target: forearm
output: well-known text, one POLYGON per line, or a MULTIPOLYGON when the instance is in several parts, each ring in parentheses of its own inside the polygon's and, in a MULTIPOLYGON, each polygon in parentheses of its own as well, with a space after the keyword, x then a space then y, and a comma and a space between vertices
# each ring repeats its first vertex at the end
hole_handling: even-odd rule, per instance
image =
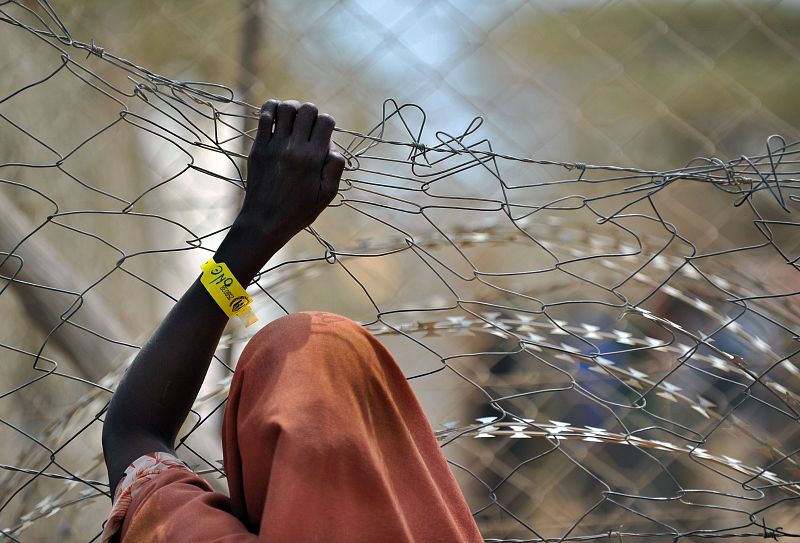
MULTIPOLYGON (((330 140, 334 125, 333 117, 319 113, 313 104, 269 101, 262 106, 257 134, 248 159, 248 178, 242 210, 215 255, 215 262, 225 263, 241 285, 247 285, 274 253, 298 232, 310 225, 335 196, 345 163, 344 159, 330 150, 330 140)), ((173 308, 137 356, 114 394, 106 415, 103 433, 103 446, 112 493, 129 463, 142 455, 151 452, 173 450, 176 436, 198 393, 228 317, 197 279, 173 308)))
MULTIPOLYGON (((143 443, 143 447, 155 450, 172 450, 177 434, 199 391, 228 318, 197 278, 176 304, 136 357, 114 395, 106 415, 103 436, 103 445, 112 486, 128 464, 147 451, 138 450, 132 443, 143 443)), ((267 260, 275 253, 270 247, 253 247, 253 235, 247 236, 241 222, 236 222, 214 256, 216 262, 225 262, 242 285, 247 285, 267 260)))

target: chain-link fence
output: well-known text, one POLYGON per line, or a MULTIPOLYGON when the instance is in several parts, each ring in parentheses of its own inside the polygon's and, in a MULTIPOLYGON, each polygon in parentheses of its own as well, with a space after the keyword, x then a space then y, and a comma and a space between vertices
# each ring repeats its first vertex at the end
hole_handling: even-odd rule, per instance
MULTIPOLYGON (((800 65, 800 4, 793 2, 407 2, 152 2, 64 4, 20 1, 0 2, 0 143, 0 302, 1 402, 0 536, 13 541, 86 541, 96 537, 109 506, 99 439, 103 408, 125 366, 219 241, 238 206, 254 108, 265 97, 309 99, 338 117, 336 140, 349 162, 341 192, 316 224, 278 254, 252 288, 262 321, 303 308, 332 310, 361 321, 391 349, 412 382, 486 540, 648 540, 797 536, 800 371, 796 364, 800 279, 796 267, 796 146, 799 111, 791 100, 800 65)), ((249 332, 231 324, 185 430, 178 452, 218 488, 225 489, 217 425, 236 358, 249 332)))

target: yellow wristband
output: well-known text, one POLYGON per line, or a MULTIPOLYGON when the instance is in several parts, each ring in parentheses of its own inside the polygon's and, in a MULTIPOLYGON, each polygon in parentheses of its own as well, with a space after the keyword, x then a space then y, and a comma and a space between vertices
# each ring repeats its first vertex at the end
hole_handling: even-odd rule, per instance
POLYGON ((201 265, 202 272, 201 282, 212 297, 228 317, 238 316, 249 326, 258 320, 249 305, 253 300, 234 276, 225 263, 217 263, 211 258, 201 265))

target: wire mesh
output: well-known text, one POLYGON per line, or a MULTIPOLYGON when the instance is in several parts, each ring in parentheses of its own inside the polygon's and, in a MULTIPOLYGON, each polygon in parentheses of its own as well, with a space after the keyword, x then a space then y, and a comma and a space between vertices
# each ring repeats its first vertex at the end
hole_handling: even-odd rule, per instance
MULTIPOLYGON (((645 168, 531 158, 534 153, 512 142, 499 151, 484 133, 508 121, 510 113, 431 133, 423 107, 387 99, 376 123, 362 130, 338 129, 334 140, 349 162, 340 192, 323 216, 272 260, 251 286, 262 321, 301 309, 332 309, 360 321, 395 353, 417 393, 487 541, 673 540, 798 537, 797 498, 800 493, 800 403, 797 341, 800 243, 795 239, 799 143, 772 135, 733 160, 699 157, 677 168, 645 168)), ((98 438, 105 403, 155 318, 171 305, 224 234, 243 190, 242 158, 254 134, 248 122, 258 111, 225 85, 167 78, 72 35, 49 2, 0 2, 9 53, 30 56, 18 66, 0 103, 3 156, 0 166, 0 302, 3 361, 0 478, 0 534, 11 541, 96 539, 110 503, 98 438)), ((182 432, 178 452, 199 472, 224 489, 218 426, 236 356, 252 331, 231 324, 222 338, 211 373, 182 432)), ((425 81, 458 68, 487 43, 450 52, 434 67, 416 66, 425 81)), ((719 150, 710 138, 674 115, 683 145, 702 152, 719 150)), ((605 134, 607 148, 591 151, 627 163, 637 153, 605 134)), ((408 12, 392 29, 413 50, 420 38, 408 12)), ((350 5, 336 16, 376 26, 378 15, 350 5)), ((741 125, 728 118, 714 129, 718 142, 741 125)), ((788 116, 766 116, 795 137, 788 116)), ((522 86, 511 85, 505 103, 523 98, 522 86)), ((505 22, 531 7, 521 3, 503 15, 505 22)), ((627 47, 646 48, 651 30, 627 47)), ((613 3, 591 13, 596 18, 614 9, 613 3)), ((644 128, 630 139, 649 139, 644 128)), ((584 43, 580 30, 569 39, 584 43)))

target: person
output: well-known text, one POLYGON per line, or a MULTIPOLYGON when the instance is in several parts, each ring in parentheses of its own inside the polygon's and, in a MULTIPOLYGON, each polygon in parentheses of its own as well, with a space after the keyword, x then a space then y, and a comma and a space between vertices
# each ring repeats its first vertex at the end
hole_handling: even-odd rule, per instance
MULTIPOLYGON (((277 319, 264 327, 249 341, 235 369, 223 422, 223 449, 229 496, 217 492, 175 456, 175 440, 201 386, 229 315, 202 284, 202 274, 187 290, 139 352, 112 397, 105 416, 102 440, 113 503, 101 541, 142 542, 327 542, 484 541, 411 388, 390 353, 367 330, 343 316, 320 312, 298 313, 277 319)), ((257 132, 248 160, 248 175, 243 206, 214 256, 214 264, 224 263, 241 285, 247 285, 270 258, 298 232, 311 224, 336 194, 346 161, 330 148, 335 119, 319 112, 313 104, 271 100, 262 105, 257 132)))

